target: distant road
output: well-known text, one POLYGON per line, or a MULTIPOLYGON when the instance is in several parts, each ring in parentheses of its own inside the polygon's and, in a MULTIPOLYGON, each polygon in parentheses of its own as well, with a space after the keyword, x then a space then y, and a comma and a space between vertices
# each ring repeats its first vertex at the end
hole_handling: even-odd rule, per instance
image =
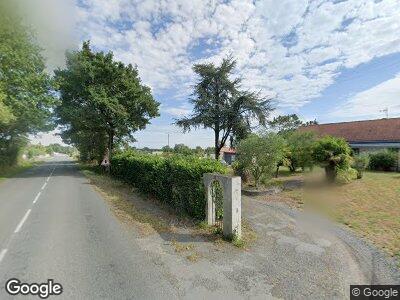
MULTIPOLYGON (((4 287, 8 279, 17 278, 24 282, 30 283, 34 282, 39 283, 52 279, 63 286, 64 292, 55 299, 169 299, 177 297, 174 290, 162 276, 157 268, 147 255, 137 246, 110 211, 108 207, 82 176, 74 163, 63 158, 57 158, 21 174, 0 184, 0 299, 13 298, 7 294, 4 287)), ((19 297, 25 299, 31 297, 19 297)))

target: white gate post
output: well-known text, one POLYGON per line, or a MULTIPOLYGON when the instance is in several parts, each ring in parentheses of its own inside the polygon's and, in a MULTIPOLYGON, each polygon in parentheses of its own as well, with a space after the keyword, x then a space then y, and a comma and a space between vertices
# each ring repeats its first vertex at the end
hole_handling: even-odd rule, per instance
POLYGON ((234 237, 241 238, 241 177, 231 177, 226 180, 224 187, 224 199, 223 208, 224 212, 223 219, 223 232, 224 236, 231 237, 236 236, 234 237))
POLYGON ((208 225, 215 225, 215 204, 212 198, 212 188, 211 186, 213 181, 219 181, 223 188, 223 234, 227 237, 234 237, 241 238, 241 178, 237 176, 233 177, 219 174, 206 173, 203 177, 203 182, 204 182, 207 205, 206 206, 206 216, 208 225))

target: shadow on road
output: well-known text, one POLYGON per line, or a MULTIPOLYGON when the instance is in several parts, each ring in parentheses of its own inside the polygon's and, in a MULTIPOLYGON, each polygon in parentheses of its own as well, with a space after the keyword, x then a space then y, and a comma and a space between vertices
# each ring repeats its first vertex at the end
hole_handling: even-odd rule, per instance
POLYGON ((22 172, 14 175, 9 178, 27 178, 42 177, 46 177, 52 174, 51 176, 63 176, 84 177, 78 170, 78 163, 74 161, 68 160, 58 160, 56 161, 46 161, 41 163, 37 166, 22 172))

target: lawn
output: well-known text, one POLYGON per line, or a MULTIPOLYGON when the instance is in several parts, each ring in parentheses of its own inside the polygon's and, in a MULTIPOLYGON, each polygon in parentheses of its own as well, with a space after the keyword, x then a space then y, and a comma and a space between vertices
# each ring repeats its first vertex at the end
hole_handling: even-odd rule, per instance
POLYGON ((380 172, 366 172, 363 178, 352 182, 348 184, 331 186, 316 187, 284 192, 282 196, 285 198, 290 198, 296 206, 309 207, 322 209, 327 213, 335 220, 349 227, 360 235, 368 239, 391 255, 400 258, 400 173, 380 172))

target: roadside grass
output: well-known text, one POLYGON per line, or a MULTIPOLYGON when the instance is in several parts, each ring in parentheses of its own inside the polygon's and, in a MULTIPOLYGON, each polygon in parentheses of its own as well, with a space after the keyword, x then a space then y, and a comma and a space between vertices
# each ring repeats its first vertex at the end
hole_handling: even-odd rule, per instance
POLYGON ((1 167, 0 170, 0 182, 8 178, 12 178, 13 177, 19 173, 36 166, 41 163, 37 161, 23 161, 13 166, 1 167))
POLYGON ((138 198, 133 188, 104 174, 100 174, 95 171, 96 167, 81 164, 80 168, 83 174, 88 178, 95 188, 108 202, 111 206, 116 216, 125 223, 135 223, 139 227, 141 235, 145 235, 155 232, 153 231, 166 232, 170 231, 170 228, 164 220, 145 211, 137 209, 134 204, 134 200, 138 198))
MULTIPOLYGON (((123 222, 127 224, 131 223, 137 227, 141 235, 149 235, 156 232, 161 233, 166 233, 172 236, 181 229, 190 230, 192 237, 201 237, 208 241, 218 245, 227 244, 222 237, 222 232, 216 232, 215 227, 206 225, 206 222, 197 222, 186 216, 177 214, 173 209, 151 197, 140 193, 133 187, 111 177, 106 174, 99 173, 99 169, 95 166, 87 164, 80 164, 80 170, 89 180, 94 187, 110 205, 115 215, 123 222)), ((176 253, 184 255, 189 261, 195 262, 202 256, 197 253, 193 244, 179 243, 172 238, 171 243, 176 253)), ((256 238, 255 232, 245 220, 242 223, 242 232, 243 238, 239 241, 230 241, 235 247, 246 249, 256 238)))
POLYGON ((358 234, 371 241, 390 255, 394 257, 400 258, 400 174, 389 172, 371 172, 369 171, 364 173, 363 179, 353 181, 347 184, 330 186, 324 186, 282 192, 282 197, 291 199, 294 206, 305 208, 309 207, 315 209, 322 210, 336 221, 345 225, 353 230, 358 234))

